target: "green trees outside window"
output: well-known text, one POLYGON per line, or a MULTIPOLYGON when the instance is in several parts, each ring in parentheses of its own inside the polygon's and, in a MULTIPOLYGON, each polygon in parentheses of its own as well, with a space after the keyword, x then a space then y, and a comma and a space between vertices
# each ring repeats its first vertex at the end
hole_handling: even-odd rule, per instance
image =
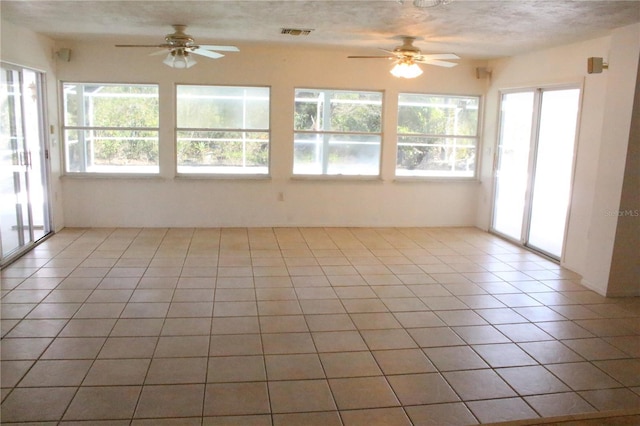
POLYGON ((158 86, 137 84, 63 83, 64 121, 64 140, 67 173, 158 173, 158 147, 159 109, 158 86))
POLYGON ((398 126, 397 130, 398 140, 396 170, 396 176, 448 177, 474 177, 476 172, 476 160, 478 145, 478 119, 480 97, 474 96, 465 96, 414 94, 400 94, 398 101, 398 126))
POLYGON ((380 162, 382 122, 382 92, 365 92, 311 89, 295 89, 294 137, 294 174, 309 175, 380 175, 380 162))
POLYGON ((178 85, 176 89, 177 97, 176 121, 177 125, 177 172, 187 174, 265 174, 269 173, 270 105, 270 88, 264 87, 178 85))

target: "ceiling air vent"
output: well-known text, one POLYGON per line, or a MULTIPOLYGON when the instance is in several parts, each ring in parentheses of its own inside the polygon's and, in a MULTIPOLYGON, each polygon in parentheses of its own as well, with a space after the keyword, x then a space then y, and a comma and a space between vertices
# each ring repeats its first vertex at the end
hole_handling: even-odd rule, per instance
POLYGON ((305 36, 309 35, 313 30, 314 29, 309 29, 289 28, 282 28, 281 30, 281 34, 285 35, 298 36, 304 35, 305 36))

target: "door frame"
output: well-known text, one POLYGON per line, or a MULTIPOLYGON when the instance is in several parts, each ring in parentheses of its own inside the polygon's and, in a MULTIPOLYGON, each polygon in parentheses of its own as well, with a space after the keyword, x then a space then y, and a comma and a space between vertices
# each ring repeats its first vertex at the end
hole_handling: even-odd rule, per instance
POLYGON ((519 87, 498 90, 498 118, 496 139, 494 145, 494 156, 492 168, 492 182, 491 207, 489 227, 489 232, 522 247, 532 251, 558 263, 563 263, 571 214, 571 208, 579 143, 583 101, 584 95, 584 80, 577 82, 570 82, 519 87), (545 91, 565 90, 578 89, 579 94, 570 178, 570 183, 561 254, 557 256, 528 244, 533 195, 537 158, 537 152, 540 130, 540 122, 542 107, 542 96, 545 91), (534 92, 534 98, 532 124, 529 149, 529 157, 527 173, 527 181, 520 239, 513 238, 494 229, 495 212, 497 191, 497 174, 500 152, 499 148, 502 135, 502 123, 503 115, 502 108, 504 94, 534 92))

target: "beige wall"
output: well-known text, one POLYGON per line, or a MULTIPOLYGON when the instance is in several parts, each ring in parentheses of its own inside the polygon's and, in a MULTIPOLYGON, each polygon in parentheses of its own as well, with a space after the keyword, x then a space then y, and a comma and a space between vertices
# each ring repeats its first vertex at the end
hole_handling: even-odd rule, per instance
POLYGON ((420 182, 394 181, 397 95, 401 92, 426 92, 482 95, 486 83, 475 78, 475 63, 467 61, 452 69, 424 66, 424 76, 412 81, 400 80, 389 75, 390 62, 347 59, 347 55, 360 53, 348 50, 252 44, 239 46, 241 51, 217 60, 198 59, 198 64, 188 70, 175 70, 163 65, 161 56, 148 56, 149 49, 115 49, 112 44, 76 43, 57 43, 72 50, 72 61, 59 66, 58 78, 65 81, 126 82, 159 83, 161 97, 160 126, 161 177, 153 179, 67 177, 63 178, 65 221, 66 226, 419 226, 474 226, 478 181, 463 182, 425 181, 420 182), (174 151, 174 83, 249 85, 271 86, 271 179, 176 178, 174 151), (293 124, 293 99, 295 87, 376 90, 384 91, 384 111, 381 179, 346 178, 292 178, 293 124), (278 201, 281 193, 285 201, 278 201))

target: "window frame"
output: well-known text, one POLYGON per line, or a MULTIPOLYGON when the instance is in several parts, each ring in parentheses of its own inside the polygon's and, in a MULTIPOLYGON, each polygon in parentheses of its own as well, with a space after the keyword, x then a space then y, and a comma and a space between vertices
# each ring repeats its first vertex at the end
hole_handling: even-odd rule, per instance
POLYGON ((301 86, 299 87, 294 87, 293 102, 293 111, 294 115, 293 120, 292 167, 291 171, 293 179, 308 179, 327 180, 339 179, 362 180, 377 180, 381 178, 382 174, 383 143, 384 139, 384 129, 385 99, 386 93, 384 90, 366 89, 322 88, 307 86, 301 86), (297 97, 297 93, 304 90, 328 93, 330 94, 335 92, 350 93, 380 94, 380 128, 378 132, 364 132, 332 130, 297 130, 295 120, 297 97), (329 146, 328 138, 334 135, 361 136, 379 136, 378 153, 378 165, 376 174, 358 174, 328 173, 329 163, 328 158, 323 160, 321 173, 295 173, 295 154, 296 134, 323 135, 323 148, 329 146))
MULTIPOLYGON (((457 181, 476 181, 480 178, 478 173, 481 160, 481 132, 484 96, 477 94, 434 93, 419 92, 399 92, 397 97, 396 134, 395 179, 401 181, 417 181, 434 180, 457 181), (398 130, 401 104, 400 99, 402 95, 430 96, 448 98, 473 98, 477 99, 477 106, 478 110, 475 131, 475 135, 453 134, 413 133, 402 133, 398 130), (432 174, 428 174, 428 170, 423 174, 398 173, 399 170, 410 171, 398 168, 398 156, 401 144, 399 139, 403 136, 412 136, 428 138, 475 140, 475 162, 472 175, 468 176, 451 174, 432 174)), ((452 146, 447 144, 446 147, 452 146)))
MULTIPOLYGON (((272 87, 269 85, 252 85, 220 84, 180 83, 174 83, 174 111, 175 115, 174 146, 175 173, 177 178, 210 179, 271 179, 272 150, 272 87), (178 127, 178 87, 202 87, 225 88, 255 88, 268 90, 268 128, 264 129, 222 128, 200 128, 178 127), (228 132, 251 133, 266 133, 268 136, 267 142, 268 146, 268 159, 265 173, 247 172, 196 172, 180 171, 178 151, 178 136, 180 131, 211 132, 228 132)), ((209 166, 213 168, 221 168, 224 166, 209 166)))
MULTIPOLYGON (((63 174, 67 177, 79 177, 83 176, 100 177, 119 177, 123 178, 132 177, 159 177, 161 164, 160 121, 160 102, 160 84, 151 82, 129 82, 81 81, 75 80, 73 81, 60 81, 60 112, 61 130, 63 166, 63 174), (67 112, 65 100, 65 85, 96 86, 147 86, 156 88, 156 96, 158 104, 157 119, 158 127, 129 127, 107 126, 88 126, 66 125, 67 112), (72 131, 83 132, 88 130, 107 131, 136 131, 155 132, 157 136, 156 139, 158 154, 157 162, 155 166, 148 166, 148 168, 154 170, 135 171, 129 166, 113 166, 125 169, 121 172, 113 170, 102 171, 98 170, 94 171, 87 171, 87 166, 86 157, 80 171, 74 171, 69 169, 70 165, 67 138, 67 132, 72 131)), ((82 151, 86 153, 86 145, 82 151)))

